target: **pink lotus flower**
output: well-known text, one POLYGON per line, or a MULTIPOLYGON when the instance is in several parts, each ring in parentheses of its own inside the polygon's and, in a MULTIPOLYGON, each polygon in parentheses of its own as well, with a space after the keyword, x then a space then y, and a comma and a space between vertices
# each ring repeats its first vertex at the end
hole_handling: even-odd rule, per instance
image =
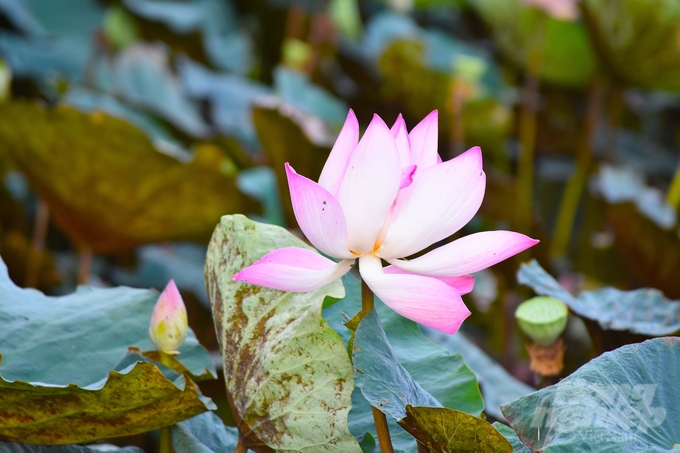
POLYGON ((337 263, 312 251, 291 247, 275 250, 233 276, 234 280, 286 291, 303 292, 315 290, 341 277, 359 260, 360 274, 372 291, 387 305, 402 316, 447 333, 455 333, 469 313, 460 296, 472 290, 474 279, 470 274, 486 268, 530 247, 539 242, 518 233, 502 231, 476 233, 447 244, 413 260, 404 259, 455 233, 473 217, 481 205, 485 188, 485 179, 480 148, 476 147, 447 162, 442 162, 437 152, 438 131, 436 110, 430 114, 409 133, 401 114, 391 130, 376 114, 360 141, 358 122, 351 109, 317 183, 298 174, 286 163, 286 170, 294 212, 300 228, 315 247, 327 255, 339 259, 337 263), (382 259, 392 265, 383 268, 382 259))
POLYGON ((168 354, 180 354, 176 351, 184 342, 187 336, 188 322, 186 309, 181 296, 173 279, 167 285, 159 297, 153 311, 149 331, 151 339, 159 350, 168 354))

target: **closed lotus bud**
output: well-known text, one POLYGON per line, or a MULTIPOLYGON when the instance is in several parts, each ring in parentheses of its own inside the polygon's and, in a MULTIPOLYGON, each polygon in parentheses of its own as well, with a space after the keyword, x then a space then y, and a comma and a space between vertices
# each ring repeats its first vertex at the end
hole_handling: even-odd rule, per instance
POLYGON ((546 346, 553 344, 559 337, 566 327, 568 311, 566 305, 561 301, 555 298, 549 297, 535 297, 520 304, 515 312, 515 316, 522 331, 538 344, 546 346))
POLYGON ((180 294, 173 279, 171 280, 160 295, 153 311, 149 332, 151 339, 159 350, 168 354, 179 354, 177 350, 184 342, 187 336, 188 322, 186 309, 180 294))

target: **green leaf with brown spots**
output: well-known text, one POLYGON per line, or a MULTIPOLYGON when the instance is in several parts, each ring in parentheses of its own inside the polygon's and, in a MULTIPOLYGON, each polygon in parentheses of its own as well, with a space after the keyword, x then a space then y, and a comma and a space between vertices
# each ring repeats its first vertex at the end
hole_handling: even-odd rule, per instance
POLYGON ((460 453, 464 452, 477 453, 512 453, 513 449, 510 443, 490 423, 466 413, 447 408, 422 407, 406 405, 406 418, 399 421, 400 425, 411 434, 432 453, 460 453))
POLYGON ((80 287, 74 294, 58 297, 49 297, 33 289, 22 289, 13 284, 9 278, 4 263, 0 260, 0 394, 0 439, 43 444, 85 442, 111 437, 144 432, 181 421, 215 406, 201 395, 189 376, 214 377, 215 371, 208 353, 199 343, 191 330, 174 363, 183 373, 179 374, 166 367, 151 363, 148 358, 129 352, 130 345, 146 351, 154 347, 148 336, 148 326, 158 295, 156 291, 122 287, 102 289, 80 287))
POLYGON ((0 378, 0 437, 7 440, 39 444, 63 444, 87 442, 101 439, 142 433, 177 423, 214 407, 210 400, 199 395, 197 386, 186 376, 169 373, 174 379, 170 380, 151 362, 136 362, 120 371, 111 371, 105 379, 83 388, 71 383, 66 386, 56 386, 18 381, 11 382, 0 378))
POLYGON ((254 222, 241 215, 224 216, 214 232, 208 251, 206 265, 206 283, 213 310, 217 333, 223 358, 227 392, 243 443, 256 452, 280 451, 357 453, 362 450, 347 426, 347 416, 351 406, 351 396, 354 386, 351 361, 341 339, 321 317, 322 304, 327 297, 344 298, 344 289, 340 280, 309 293, 291 293, 234 282, 231 276, 272 250, 290 246, 310 248, 283 228, 254 222))
POLYGON ((174 240, 192 240, 207 241, 215 224, 223 214, 230 212, 251 212, 258 209, 258 203, 237 191, 234 175, 229 174, 233 164, 222 150, 211 144, 199 144, 192 159, 185 163, 157 151, 143 132, 126 122, 99 112, 88 114, 64 106, 53 109, 22 102, 0 104, 0 152, 9 154, 50 209, 51 218, 58 227, 79 245, 100 253, 114 252, 150 242, 174 240))

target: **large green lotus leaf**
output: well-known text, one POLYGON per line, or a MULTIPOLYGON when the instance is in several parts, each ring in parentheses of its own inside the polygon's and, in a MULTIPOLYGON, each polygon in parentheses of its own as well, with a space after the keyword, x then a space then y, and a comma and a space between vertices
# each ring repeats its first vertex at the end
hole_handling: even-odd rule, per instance
POLYGON ((680 10, 680 3, 675 0, 584 0, 581 5, 585 20, 590 30, 593 41, 603 61, 614 76, 625 83, 646 89, 680 92, 680 10))
POLYGON ((521 442, 517 434, 513 429, 506 425, 495 421, 492 425, 494 428, 506 438, 513 448, 513 453, 532 453, 530 449, 523 444, 521 442))
POLYGON ((406 406, 411 405, 431 407, 443 407, 438 401, 413 380, 406 370, 399 362, 392 347, 388 342, 377 314, 374 309, 363 318, 356 329, 352 349, 352 354, 355 376, 355 382, 371 405, 379 409, 396 420, 400 420, 406 417, 406 406))
MULTIPOLYGON (((363 395, 372 405, 393 418, 407 431, 422 443, 430 447, 431 451, 453 451, 457 448, 462 451, 504 451, 494 449, 478 450, 474 448, 495 430, 489 424, 474 416, 466 413, 445 408, 416 382, 399 362, 384 332, 376 311, 374 309, 362 319, 355 331, 352 349, 356 386, 361 389, 363 395), (443 444, 441 440, 450 436, 450 444, 443 444), (453 437, 449 431, 458 433, 453 437)), ((494 433, 497 441, 507 442, 500 434, 494 433)), ((475 381, 473 391, 468 391, 479 396, 479 391, 475 381)), ((488 443, 493 444, 489 438, 488 443)))
POLYGON ((508 402, 533 392, 535 389, 518 380, 470 340, 461 332, 454 335, 449 335, 433 330, 428 330, 427 334, 430 339, 454 353, 460 352, 469 367, 476 375, 480 383, 485 405, 485 412, 497 419, 504 419, 500 410, 501 404, 508 402))
POLYGON ((232 275, 256 261, 268 252, 281 247, 309 247, 281 227, 256 223, 240 215, 224 216, 215 231, 208 250, 206 265, 206 283, 213 310, 218 339, 223 358, 226 386, 232 409, 244 444, 255 451, 357 452, 361 449, 347 427, 347 415, 351 406, 351 394, 354 387, 351 364, 343 342, 321 317, 322 304, 327 297, 338 299, 345 295, 340 280, 316 291, 305 293, 290 293, 232 281, 232 275))
MULTIPOLYGON (((460 353, 452 353, 428 339, 417 324, 399 315, 376 298, 375 309, 387 339, 397 359, 415 381, 445 407, 448 407, 478 416, 484 409, 484 405, 475 374, 469 369, 460 353)), ((350 341, 351 333, 343 324, 344 313, 358 313, 361 308, 361 292, 360 283, 351 273, 342 278, 347 296, 342 300, 324 310, 324 317, 328 322, 341 336, 346 344, 350 341)))
POLYGON ((323 123, 316 117, 307 117, 296 111, 294 107, 285 104, 267 105, 260 104, 252 110, 253 122, 269 164, 275 170, 286 220, 289 225, 297 225, 293 212, 284 165, 287 161, 298 173, 316 181, 325 163, 331 148, 333 137, 328 134, 323 123))
POLYGON ((583 87, 591 81, 597 69, 596 59, 585 28, 582 22, 557 20, 547 16, 536 8, 526 5, 520 0, 471 0, 471 4, 480 14, 490 27, 496 42, 506 58, 518 67, 526 69, 531 54, 539 54, 540 64, 540 78, 549 83, 571 87, 583 87))
POLYGON ((5 453, 144 453, 140 448, 130 446, 122 448, 107 444, 98 444, 93 449, 86 446, 76 445, 63 445, 55 446, 35 445, 7 442, 0 442, 0 452, 5 453))
POLYGON ((175 425, 172 429, 172 436, 173 446, 176 453, 214 453, 233 452, 237 446, 238 438, 238 432, 237 428, 225 426, 222 420, 214 412, 205 412, 175 425))
POLYGON ((205 378, 216 375, 208 353, 197 341, 192 330, 181 349, 177 366, 186 376, 175 373, 164 367, 167 376, 141 356, 129 361, 128 346, 135 346, 146 351, 155 348, 148 337, 148 326, 158 293, 154 291, 128 288, 93 289, 82 286, 75 294, 59 297, 48 297, 36 290, 18 288, 10 281, 4 264, 0 259, 0 325, 0 350, 2 361, 0 365, 0 437, 24 442, 43 443, 72 443, 142 432, 177 422, 212 407, 212 403, 202 398, 188 375, 205 378))
POLYGON ((86 442, 112 437, 137 434, 168 426, 215 407, 209 399, 200 396, 197 386, 187 377, 175 374, 176 378, 170 381, 155 364, 144 361, 134 363, 119 371, 112 371, 102 380, 82 388, 74 384, 58 386, 20 381, 8 381, 0 377, 0 439, 37 444, 64 444, 86 442))
POLYGON ((26 103, 10 103, 0 106, 0 152, 9 152, 36 190, 49 206, 53 221, 78 244, 102 253, 128 249, 140 244, 157 241, 187 239, 205 241, 218 218, 226 212, 246 212, 256 208, 255 202, 238 192, 234 179, 221 173, 230 162, 218 148, 211 145, 199 146, 192 161, 183 163, 156 151, 143 133, 124 121, 99 113, 85 114, 67 107, 52 109, 26 103))
POLYGON ((566 290, 533 259, 530 263, 522 265, 517 276, 519 283, 531 286, 537 294, 554 297, 563 301, 574 312, 588 319, 596 321, 605 330, 625 330, 633 333, 651 336, 658 336, 671 334, 680 330, 680 301, 671 301, 665 298, 660 291, 653 289, 639 289, 631 291, 623 291, 609 287, 596 291, 584 291, 577 297, 573 296, 566 290))
POLYGON ((447 408, 419 407, 408 405, 406 409, 407 417, 399 421, 400 425, 418 439, 431 453, 457 453, 461 452, 482 453, 510 453, 514 450, 508 440, 491 425, 486 421, 466 413, 447 408))
MULTIPOLYGON (((416 323, 400 316, 376 299, 376 309, 388 340, 394 350, 396 357, 413 379, 418 384, 444 406, 463 411, 476 415, 480 414, 484 407, 476 377, 470 370, 460 354, 454 354, 432 342, 424 334, 416 323)), ((343 324, 345 313, 354 314, 361 310, 361 292, 359 280, 348 274, 342 277, 347 296, 341 301, 323 310, 324 317, 341 336, 346 344, 350 341, 351 333, 343 324)), ((370 431, 376 437, 371 407, 359 388, 355 388, 352 398, 352 409, 349 415, 349 424, 351 432, 358 438, 370 431)), ((416 448, 414 438, 400 427, 394 420, 388 418, 392 440, 396 452, 410 453, 416 448)))
POLYGON ((533 451, 554 452, 668 452, 680 449, 680 393, 676 390, 680 376, 680 338, 666 337, 624 346, 614 351, 605 353, 582 367, 559 383, 502 406, 503 412, 523 443, 533 451))
MULTIPOLYGON (((128 347, 133 346, 146 351, 156 349, 148 336, 148 328, 152 312, 159 293, 155 291, 122 287, 103 289, 80 287, 74 294, 58 297, 49 297, 36 290, 19 288, 12 283, 8 276, 4 263, 0 259, 0 326, 0 352, 2 356, 0 374, 7 381, 18 380, 52 386, 66 386, 70 384, 85 387, 101 380, 128 354, 128 347)), ((179 361, 194 375, 216 374, 208 352, 198 343, 191 328, 185 343, 180 349, 179 361)))

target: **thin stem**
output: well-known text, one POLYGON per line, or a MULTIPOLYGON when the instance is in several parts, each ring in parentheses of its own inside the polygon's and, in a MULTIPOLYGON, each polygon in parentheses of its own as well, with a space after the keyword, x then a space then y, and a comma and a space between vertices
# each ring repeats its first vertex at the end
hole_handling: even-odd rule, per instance
POLYGON ((381 452, 386 453, 394 453, 386 417, 378 408, 372 407, 373 416, 381 452))
POLYGON ((49 223, 49 209, 46 203, 40 198, 37 206, 33 237, 32 248, 28 250, 26 268, 25 287, 35 287, 38 282, 38 278, 40 267, 40 262, 46 239, 49 223))
POLYGON ((519 136, 521 151, 518 164, 517 185, 518 196, 517 217, 517 229, 523 233, 530 234, 533 216, 532 206, 533 200, 534 159, 536 134, 536 104, 539 91, 537 78, 530 74, 526 74, 523 92, 524 101, 521 107, 519 115, 519 136))
POLYGON ((624 111, 624 91, 622 87, 618 85, 614 85, 610 92, 607 110, 608 123, 606 149, 606 157, 608 161, 613 162, 615 159, 617 152, 618 131, 624 111))
MULTIPOLYGON (((379 410, 374 407, 372 407, 373 416, 379 443, 381 451, 384 453, 393 453, 394 451, 389 432, 386 416, 379 410)), ((363 318, 374 309, 374 297, 372 292, 366 283, 362 279, 362 304, 361 317, 363 318)))
POLYGON ((553 239, 550 249, 550 255, 553 260, 567 254, 576 214, 583 190, 585 186, 592 162, 592 152, 590 140, 595 130, 599 116, 602 97, 602 85, 596 82, 589 89, 587 120, 576 159, 576 170, 567 183, 559 210, 553 239))
POLYGON ((366 283, 362 280, 361 288, 362 294, 362 303, 361 318, 365 317, 369 313, 374 309, 374 299, 373 294, 371 290, 366 283))
MULTIPOLYGON (((158 449, 159 453, 170 453, 173 451, 172 446, 172 439, 171 426, 168 426, 160 428, 160 432, 159 447, 158 449)), ((160 364, 170 367, 172 362, 171 356, 162 351, 159 351, 160 364)))
POLYGON ((427 447, 419 442, 417 442, 417 449, 418 453, 429 453, 430 451, 427 447))
POLYGON ((159 453, 172 453, 172 435, 170 426, 160 428, 160 432, 159 447, 158 449, 159 453))
POLYGON ((240 438, 234 451, 234 453, 247 453, 248 449, 242 442, 240 438))
MULTIPOLYGON (((677 211, 680 207, 680 160, 673 178, 668 191, 666 195, 666 199, 677 211)), ((680 142, 680 132, 676 136, 677 141, 680 142)))
POLYGON ((77 283, 80 285, 86 285, 88 281, 91 268, 92 261, 93 255, 90 249, 85 248, 80 251, 79 256, 78 278, 77 283))
POLYGON ((680 161, 677 168, 670 186, 666 196, 668 203, 672 205, 676 210, 680 207, 680 161))
POLYGON ((527 71, 525 77, 522 95, 522 101, 519 114, 519 129, 518 134, 521 147, 521 151, 518 163, 517 186, 517 201, 516 220, 518 230, 530 235, 533 221, 534 158, 536 141, 537 113, 539 101, 539 79, 544 57, 544 31, 547 18, 540 17, 534 31, 532 45, 527 58, 527 71))

